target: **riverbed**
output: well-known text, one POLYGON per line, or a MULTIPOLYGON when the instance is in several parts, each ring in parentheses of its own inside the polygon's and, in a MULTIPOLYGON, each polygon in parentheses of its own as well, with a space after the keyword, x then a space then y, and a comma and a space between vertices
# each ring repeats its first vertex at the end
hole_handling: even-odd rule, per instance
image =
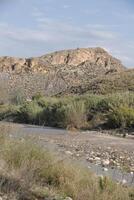
MULTIPOLYGON (((14 127, 10 132, 10 137, 17 138, 21 140, 26 140, 29 138, 34 142, 40 145, 44 148, 47 149, 57 156, 60 159, 64 160, 74 162, 79 165, 83 165, 83 166, 88 168, 98 176, 109 176, 114 180, 123 184, 130 185, 134 185, 134 137, 123 138, 110 135, 105 133, 105 134, 99 131, 69 131, 65 130, 46 127, 42 127, 31 125, 14 124, 10 124, 14 127)), ((8 123, 4 123, 4 124, 8 126, 8 123)))

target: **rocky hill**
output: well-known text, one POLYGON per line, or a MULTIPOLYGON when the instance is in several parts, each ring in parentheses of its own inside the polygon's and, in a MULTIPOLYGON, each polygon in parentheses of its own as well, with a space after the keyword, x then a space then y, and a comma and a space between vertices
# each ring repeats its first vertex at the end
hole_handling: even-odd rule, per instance
POLYGON ((57 70, 54 68, 58 68, 60 69, 64 67, 69 71, 72 66, 72 70, 77 69, 75 68, 80 69, 86 66, 87 69, 89 73, 95 72, 93 74, 97 74, 99 70, 101 74, 104 73, 119 71, 123 69, 124 68, 120 61, 114 58, 101 48, 86 48, 88 49, 83 49, 67 50, 56 52, 43 56, 36 58, 30 58, 26 59, 9 57, 1 57, 0 60, 0 72, 6 72, 10 74, 20 74, 24 72, 34 72, 38 73, 40 72, 45 74, 57 70), (68 66, 70 66, 69 70, 68 66))
POLYGON ((0 80, 4 80, 3 82, 8 84, 7 89, 11 92, 17 90, 23 91, 26 96, 31 96, 38 92, 48 95, 68 94, 73 93, 84 93, 89 91, 92 92, 102 93, 110 91, 110 86, 113 82, 120 82, 116 84, 117 89, 122 89, 123 85, 126 84, 126 90, 129 90, 133 84, 133 78, 132 83, 126 83, 126 78, 123 79, 124 84, 118 87, 121 82, 116 80, 122 80, 122 77, 134 74, 134 71, 128 72, 119 60, 113 57, 107 53, 104 49, 100 48, 84 48, 80 49, 59 51, 39 57, 35 58, 23 58, 1 57, 0 60, 0 80), (105 90, 104 84, 107 88, 105 90))

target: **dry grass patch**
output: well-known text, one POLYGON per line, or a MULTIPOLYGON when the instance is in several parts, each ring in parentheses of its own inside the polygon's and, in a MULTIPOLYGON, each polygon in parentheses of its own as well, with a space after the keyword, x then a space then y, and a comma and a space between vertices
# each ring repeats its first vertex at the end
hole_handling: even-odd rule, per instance
POLYGON ((1 127, 0 131, 2 135, 0 149, 0 192, 9 196, 12 194, 16 195, 15 199, 32 200, 37 200, 42 200, 46 198, 51 199, 50 197, 55 197, 56 200, 63 200, 66 196, 70 196, 74 200, 133 200, 134 194, 134 189, 129 188, 118 185, 107 178, 98 178, 86 169, 75 165, 70 163, 65 162, 56 158, 48 152, 44 150, 40 147, 36 145, 31 141, 25 141, 14 140, 10 138, 3 136, 5 129, 1 127))

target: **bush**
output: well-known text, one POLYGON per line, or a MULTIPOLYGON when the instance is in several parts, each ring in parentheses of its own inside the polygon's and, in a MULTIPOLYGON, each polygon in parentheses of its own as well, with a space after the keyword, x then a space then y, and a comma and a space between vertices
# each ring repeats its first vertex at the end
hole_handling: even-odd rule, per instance
POLYGON ((129 107, 126 105, 123 106, 122 104, 121 106, 113 108, 108 115, 108 123, 109 127, 114 128, 130 128, 134 127, 134 108, 129 107))
POLYGON ((66 117, 65 121, 66 119, 65 123, 67 128, 74 128, 78 129, 82 128, 86 126, 87 118, 86 114, 85 105, 83 101, 74 101, 70 103, 66 108, 66 117))
POLYGON ((13 120, 14 119, 16 115, 19 110, 19 107, 18 106, 8 105, 0 105, 0 120, 2 120, 11 118, 13 120))
POLYGON ((19 112, 17 114, 17 119, 22 122, 25 123, 40 124, 40 114, 42 111, 42 107, 39 106, 36 101, 31 101, 33 102, 27 102, 23 105, 20 108, 19 112))
POLYGON ((90 111, 88 112, 93 112, 97 110, 97 106, 100 101, 102 100, 102 96, 100 95, 101 96, 97 95, 88 95, 81 97, 82 99, 83 101, 84 99, 86 110, 90 111))
POLYGON ((57 102, 59 103, 50 104, 45 107, 44 106, 43 112, 42 112, 40 117, 41 121, 42 124, 45 125, 55 127, 66 128, 65 122, 66 120, 65 121, 66 117, 66 108, 61 102, 57 102))
POLYGON ((105 95, 87 95, 77 96, 55 97, 44 97, 40 94, 34 95, 32 102, 26 102, 18 106, 12 105, 0 105, 0 120, 10 117, 16 120, 18 118, 19 122, 50 126, 54 127, 67 128, 74 128, 78 129, 85 128, 85 129, 90 128, 105 127, 106 122, 109 128, 126 127, 133 127, 133 120, 134 98, 134 93, 115 93, 117 94, 105 95), (17 118, 15 118, 16 114, 17 112, 17 118))
POLYGON ((73 99, 51 98, 41 98, 37 100, 38 105, 41 107, 42 107, 42 112, 40 112, 39 116, 40 120, 40 124, 54 127, 67 128, 81 128, 85 126, 86 122, 86 113, 84 101, 80 101, 72 98, 73 99))

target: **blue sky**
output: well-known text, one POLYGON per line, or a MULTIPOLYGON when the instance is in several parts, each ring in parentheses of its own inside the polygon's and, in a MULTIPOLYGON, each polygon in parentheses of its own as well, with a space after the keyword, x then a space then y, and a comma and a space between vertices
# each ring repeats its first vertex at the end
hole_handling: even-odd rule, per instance
POLYGON ((134 0, 0 0, 0 56, 4 56, 6 55, 10 56, 27 57, 43 55, 46 53, 58 50, 82 47, 94 47, 99 46, 104 48, 116 57, 122 60, 123 64, 129 67, 134 67, 134 0))

